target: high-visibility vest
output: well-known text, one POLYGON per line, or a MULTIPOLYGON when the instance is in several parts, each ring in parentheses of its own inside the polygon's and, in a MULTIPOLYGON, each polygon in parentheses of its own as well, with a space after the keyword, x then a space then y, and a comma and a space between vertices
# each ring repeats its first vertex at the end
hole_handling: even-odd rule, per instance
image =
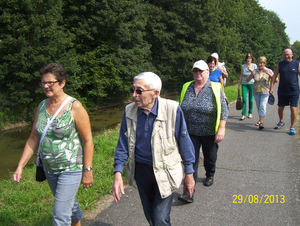
MULTIPOLYGON (((219 127, 221 114, 221 93, 220 95, 221 89, 221 84, 216 82, 211 82, 211 86, 214 94, 215 96, 217 108, 217 118, 216 122, 215 133, 217 133, 219 127)), ((180 99, 180 106, 183 100, 188 87, 195 80, 188 82, 184 84, 181 92, 180 99)))

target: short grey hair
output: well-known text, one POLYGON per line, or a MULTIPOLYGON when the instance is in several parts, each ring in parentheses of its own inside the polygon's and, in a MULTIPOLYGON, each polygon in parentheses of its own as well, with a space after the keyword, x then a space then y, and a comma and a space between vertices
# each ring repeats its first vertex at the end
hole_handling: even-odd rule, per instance
POLYGON ((162 87, 162 82, 159 76, 156 74, 152 72, 143 72, 134 77, 134 81, 137 80, 144 80, 145 82, 145 84, 149 89, 158 90, 160 94, 160 92, 162 87))

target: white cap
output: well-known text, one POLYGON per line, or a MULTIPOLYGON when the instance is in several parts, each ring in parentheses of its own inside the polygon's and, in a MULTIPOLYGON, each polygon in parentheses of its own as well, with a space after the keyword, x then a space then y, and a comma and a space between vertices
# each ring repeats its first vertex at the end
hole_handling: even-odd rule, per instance
POLYGON ((203 71, 205 70, 209 70, 208 66, 206 62, 202 60, 198 60, 200 61, 196 61, 193 66, 192 70, 195 68, 197 68, 203 71))
POLYGON ((217 54, 216 52, 210 55, 212 56, 218 60, 219 58, 218 52, 217 54))

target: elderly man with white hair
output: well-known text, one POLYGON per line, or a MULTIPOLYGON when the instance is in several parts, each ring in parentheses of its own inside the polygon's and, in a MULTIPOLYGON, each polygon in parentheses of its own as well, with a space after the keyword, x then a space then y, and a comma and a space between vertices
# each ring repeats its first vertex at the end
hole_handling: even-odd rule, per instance
POLYGON ((219 57, 218 53, 217 54, 216 52, 210 55, 213 56, 215 59, 216 57, 217 62, 216 64, 216 68, 222 71, 223 84, 224 88, 226 85, 226 81, 228 77, 228 73, 226 68, 225 66, 225 62, 219 62, 219 57))
POLYGON ((155 73, 149 72, 145 72, 138 75, 134 78, 133 86, 130 90, 133 95, 134 102, 126 106, 123 116, 120 131, 120 135, 115 154, 113 191, 113 195, 116 202, 120 201, 121 196, 124 192, 122 173, 127 160, 129 159, 126 170, 129 183, 138 188, 145 215, 150 225, 171 225, 170 220, 170 215, 173 197, 173 192, 180 186, 183 176, 183 172, 182 163, 184 166, 184 190, 188 191, 190 197, 192 197, 194 191, 195 183, 193 176, 193 164, 195 161, 194 148, 188 133, 186 124, 183 113, 178 102, 162 98, 159 96, 162 84, 161 79, 155 73))

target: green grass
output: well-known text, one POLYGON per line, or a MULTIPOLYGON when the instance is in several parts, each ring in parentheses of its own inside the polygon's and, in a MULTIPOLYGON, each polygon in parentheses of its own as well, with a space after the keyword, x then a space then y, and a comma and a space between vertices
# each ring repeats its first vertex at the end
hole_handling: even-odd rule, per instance
MULTIPOLYGON (((11 179, 0 181, 0 225, 11 226, 45 226, 52 225, 52 211, 54 198, 46 181, 42 182, 35 182, 35 172, 36 168, 35 163, 24 167, 23 178, 18 184, 11 179)), ((83 211, 93 208, 93 204, 99 199, 104 196, 112 193, 113 169, 114 154, 119 135, 119 126, 114 129, 111 129, 94 136, 93 139, 95 150, 93 162, 94 185, 88 189, 84 189, 81 185, 77 194, 78 202, 83 211)), ((237 85, 229 86, 224 88, 229 103, 233 101, 237 98, 237 85)))
MULTIPOLYGON (((15 182, 11 179, 0 181, 0 225, 11 226, 45 226, 52 225, 52 212, 54 199, 47 182, 35 182, 35 174, 36 166, 32 164, 24 168, 22 180, 18 183, 15 182)), ((100 198, 112 192, 113 168, 114 155, 115 149, 119 135, 119 126, 114 129, 108 130, 98 135, 93 138, 95 149, 93 163, 94 185, 87 189, 83 189, 82 184, 80 187, 77 194, 77 199, 82 210, 87 210, 92 208, 93 204, 100 198)))
POLYGON ((238 89, 238 84, 237 84, 230 86, 226 86, 224 92, 225 90, 225 92, 227 99, 228 103, 230 103, 235 100, 237 99, 238 94, 237 87, 238 89))

